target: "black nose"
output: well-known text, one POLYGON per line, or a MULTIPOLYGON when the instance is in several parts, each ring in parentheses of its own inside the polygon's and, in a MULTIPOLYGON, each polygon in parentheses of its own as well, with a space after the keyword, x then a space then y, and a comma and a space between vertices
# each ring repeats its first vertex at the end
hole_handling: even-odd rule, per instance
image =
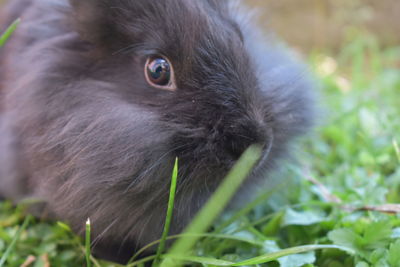
POLYGON ((251 145, 256 144, 264 147, 268 142, 269 137, 268 132, 266 126, 257 122, 249 121, 247 122, 240 122, 234 123, 230 125, 225 129, 224 140, 224 147, 226 152, 234 159, 238 159, 247 148, 251 145))

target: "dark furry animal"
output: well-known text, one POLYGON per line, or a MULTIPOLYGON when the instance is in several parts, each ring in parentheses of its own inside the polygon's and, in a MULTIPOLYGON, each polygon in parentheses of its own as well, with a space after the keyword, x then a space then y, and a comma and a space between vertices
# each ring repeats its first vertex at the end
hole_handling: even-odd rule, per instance
POLYGON ((266 173, 286 151, 291 140, 309 128, 312 118, 312 104, 309 84, 300 65, 295 63, 275 45, 272 39, 263 40, 241 12, 226 0, 70 0, 12 0, 0 13, 0 31, 4 30, 9 23, 18 17, 22 17, 22 23, 7 45, 0 50, 1 111, 0 194, 15 201, 31 197, 43 200, 49 216, 69 222, 77 233, 82 233, 88 217, 92 222, 95 255, 124 263, 138 248, 160 237, 164 220, 172 167, 176 156, 180 159, 179 177, 172 233, 179 233, 213 192, 244 150, 255 142, 265 147, 263 158, 241 190, 245 191, 266 177, 266 173))

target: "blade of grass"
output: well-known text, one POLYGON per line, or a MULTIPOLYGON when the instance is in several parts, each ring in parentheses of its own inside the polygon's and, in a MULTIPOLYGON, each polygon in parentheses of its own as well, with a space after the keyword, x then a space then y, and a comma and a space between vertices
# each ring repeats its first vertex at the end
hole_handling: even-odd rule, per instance
POLYGON ((26 228, 27 227, 31 217, 29 216, 27 216, 24 221, 21 227, 20 227, 12 240, 11 244, 9 246, 3 255, 0 260, 0 267, 3 267, 8 257, 11 253, 20 237, 21 234, 26 228))
MULTIPOLYGON (((198 263, 209 265, 220 266, 244 266, 260 264, 270 262, 282 257, 295 254, 303 253, 305 252, 323 249, 337 249, 345 251, 354 255, 354 251, 346 247, 334 245, 307 245, 305 246, 301 246, 280 250, 276 252, 270 253, 243 261, 237 263, 229 261, 224 260, 220 260, 212 258, 192 256, 187 256, 180 254, 169 254, 161 255, 161 258, 165 259, 162 264, 167 264, 175 267, 179 265, 183 261, 187 262, 198 263)), ((149 261, 155 258, 155 256, 150 256, 137 261, 127 266, 128 267, 133 267, 138 265, 149 261)))
POLYGON ((235 263, 233 262, 224 260, 220 260, 212 258, 202 257, 193 256, 175 255, 173 255, 167 254, 163 256, 172 259, 171 263, 172 265, 174 260, 181 262, 187 262, 198 263, 207 265, 218 266, 231 266, 235 263))
POLYGON ((167 254, 162 256, 171 260, 171 267, 177 265, 172 265, 182 261, 212 265, 219 266, 244 266, 260 264, 269 262, 285 256, 323 249, 336 249, 343 250, 349 253, 353 253, 355 252, 345 247, 334 245, 308 245, 304 246, 301 246, 280 250, 276 252, 270 253, 257 257, 236 263, 234 262, 224 260, 220 260, 212 258, 192 256, 179 255, 175 254, 167 254))
POLYGON ((2 47, 5 43, 7 40, 16 29, 20 22, 20 19, 18 19, 14 21, 6 30, 0 37, 0 47, 2 47))
POLYGON ((86 261, 87 267, 91 267, 91 228, 90 217, 86 222, 86 228, 85 245, 85 251, 86 261))
POLYGON ((156 256, 154 255, 150 256, 149 256, 133 262, 125 266, 126 267, 130 267, 139 266, 144 263, 149 262, 155 259, 156 256))
POLYGON ((400 148, 398 143, 396 139, 393 138, 393 141, 392 141, 395 151, 397 157, 399 162, 400 162, 400 148))
MULTIPOLYGON (((86 243, 84 247, 82 244, 82 242, 80 238, 74 234, 73 233, 70 227, 66 224, 62 222, 58 221, 57 224, 61 228, 69 233, 69 236, 73 242, 85 255, 86 258, 86 243)), ((90 255, 91 262, 97 267, 100 267, 100 265, 97 259, 92 255, 90 255)))
POLYGON ((353 251, 346 247, 334 245, 304 245, 306 246, 291 247, 293 248, 284 249, 271 253, 266 254, 233 264, 232 266, 254 265, 259 264, 270 262, 282 257, 290 255, 302 253, 315 250, 326 249, 337 249, 345 251, 349 253, 354 254, 354 251, 353 251))
MULTIPOLYGON (((216 217, 220 214, 239 187, 252 170, 252 169, 260 157, 261 153, 261 149, 257 146, 252 146, 247 149, 239 160, 230 171, 218 189, 195 217, 193 221, 189 225, 184 232, 189 234, 198 233, 204 233, 209 227, 216 217)), ((174 243, 168 254, 183 255, 187 253, 193 246, 200 237, 191 237, 187 236, 181 238, 174 243)), ((176 267, 180 266, 179 262, 175 262, 173 263, 166 258, 161 264, 162 267, 172 266, 176 267)))
POLYGON ((157 249, 155 261, 154 259, 152 266, 156 267, 159 263, 161 254, 164 250, 169 231, 172 218, 173 211, 175 198, 177 180, 178 172, 178 158, 176 158, 172 174, 169 197, 167 212, 165 223, 161 239, 159 245, 157 249))
MULTIPOLYGON (((181 234, 169 236, 165 239, 170 240, 175 239, 187 236, 203 238, 205 237, 214 239, 229 240, 230 240, 247 243, 254 246, 261 246, 265 245, 261 242, 244 238, 240 237, 222 234, 204 233, 200 233, 202 234, 181 234)), ((138 251, 135 254, 131 259, 130 262, 132 262, 143 252, 149 248, 160 243, 161 239, 156 241, 152 242, 143 247, 138 251)), ((127 267, 132 265, 127 264, 129 265, 127 267)))
POLYGON ((220 232, 225 228, 240 218, 244 216, 251 211, 257 206, 269 198, 272 194, 278 190, 278 189, 283 188, 284 184, 282 183, 277 186, 276 187, 261 194, 253 201, 237 212, 231 217, 222 223, 214 232, 218 233, 220 232))

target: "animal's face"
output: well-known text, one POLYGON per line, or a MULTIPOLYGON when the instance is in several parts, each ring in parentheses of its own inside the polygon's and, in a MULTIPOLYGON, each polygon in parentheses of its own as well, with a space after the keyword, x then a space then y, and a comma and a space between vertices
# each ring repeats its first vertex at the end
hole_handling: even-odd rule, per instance
POLYGON ((224 1, 194 1, 168 0, 166 1, 102 1, 98 4, 77 2, 79 26, 83 36, 104 53, 126 58, 117 69, 124 74, 125 83, 121 85, 131 101, 160 114, 160 119, 168 124, 167 129, 173 133, 168 145, 172 154, 181 158, 183 163, 190 162, 192 169, 200 170, 206 166, 228 170, 249 145, 256 143, 265 146, 272 145, 272 127, 270 123, 274 119, 267 102, 268 95, 258 80, 262 78, 262 66, 257 66, 252 60, 241 28, 234 15, 235 11, 224 1))

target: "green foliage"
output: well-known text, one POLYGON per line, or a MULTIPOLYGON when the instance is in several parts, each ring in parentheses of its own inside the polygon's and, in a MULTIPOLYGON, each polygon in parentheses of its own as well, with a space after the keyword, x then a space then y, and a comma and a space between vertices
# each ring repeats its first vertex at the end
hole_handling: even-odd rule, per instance
POLYGON ((23 226, 25 211, 20 207, 15 208, 8 202, 0 202, 0 259, 6 254, 6 249, 12 248, 9 253, 5 266, 10 267, 19 266, 25 262, 31 255, 35 257, 37 262, 42 261, 43 265, 38 264, 37 266, 45 266, 44 263, 48 261, 55 266, 81 266, 85 258, 85 254, 81 240, 72 234, 68 227, 60 223, 43 222, 35 219, 31 219, 25 230, 23 226), (12 245, 15 238, 17 238, 15 246, 12 245), (18 232, 21 229, 20 235, 18 232))
POLYGON ((15 234, 10 244, 0 259, 0 267, 4 266, 5 262, 6 262, 9 255, 10 255, 14 248, 16 243, 19 239, 21 234, 21 232, 25 230, 28 224, 30 218, 31 217, 27 216, 22 225, 15 234))
MULTIPOLYGON (((221 209, 211 204, 185 233, 167 239, 178 239, 173 248, 160 256, 164 265, 176 266, 176 262, 187 262, 189 266, 213 267, 217 266, 348 267, 371 267, 400 266, 400 207, 387 204, 400 203, 400 107, 399 103, 400 85, 400 47, 381 48, 375 39, 364 35, 355 35, 335 58, 324 53, 312 54, 310 61, 321 85, 320 122, 313 136, 302 141, 302 148, 297 150, 299 162, 295 164, 287 162, 282 171, 270 180, 269 191, 257 198, 250 204, 237 212, 220 216, 208 233, 204 233, 221 209)), ((24 221, 24 211, 22 207, 13 207, 9 202, 0 202, 0 259, 6 259, 7 266, 21 266, 31 255, 35 257, 33 266, 44 266, 47 261, 53 266, 83 266, 85 262, 85 248, 82 240, 73 235, 66 224, 39 221, 34 219, 20 227, 24 221)), ((241 167, 233 171, 231 175, 238 175, 236 187, 247 172, 241 167)), ((89 258, 94 266, 108 267, 118 265, 89 258)), ((218 193, 215 198, 221 205, 229 200, 229 195, 218 193)), ((137 266, 156 257, 151 257, 133 262, 130 266, 137 266)), ((243 166, 251 167, 251 162, 243 166)))

